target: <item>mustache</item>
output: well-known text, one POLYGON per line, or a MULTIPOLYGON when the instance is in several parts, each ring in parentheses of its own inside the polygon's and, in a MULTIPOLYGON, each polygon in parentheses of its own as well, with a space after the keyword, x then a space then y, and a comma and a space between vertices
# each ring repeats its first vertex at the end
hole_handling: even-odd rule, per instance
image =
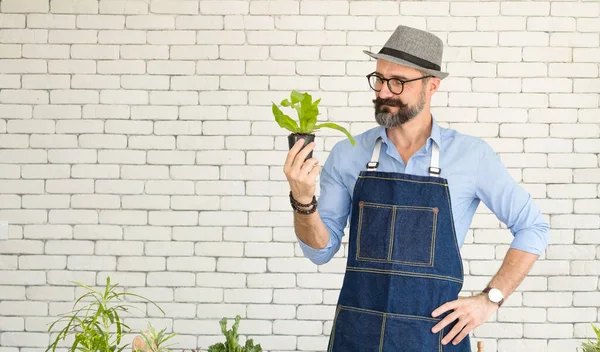
POLYGON ((384 105, 389 106, 398 107, 402 108, 407 106, 408 105, 403 103, 398 99, 393 99, 387 98, 385 99, 377 97, 371 101, 378 107, 380 107, 384 105))

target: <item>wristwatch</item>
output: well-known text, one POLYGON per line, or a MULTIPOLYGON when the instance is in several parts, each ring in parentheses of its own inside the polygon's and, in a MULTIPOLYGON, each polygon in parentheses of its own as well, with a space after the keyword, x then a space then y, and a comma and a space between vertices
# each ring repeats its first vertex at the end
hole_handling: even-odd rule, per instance
POLYGON ((487 286, 482 292, 487 294, 488 299, 492 302, 498 304, 499 308, 504 302, 504 298, 503 294, 498 288, 494 288, 489 286, 487 286))

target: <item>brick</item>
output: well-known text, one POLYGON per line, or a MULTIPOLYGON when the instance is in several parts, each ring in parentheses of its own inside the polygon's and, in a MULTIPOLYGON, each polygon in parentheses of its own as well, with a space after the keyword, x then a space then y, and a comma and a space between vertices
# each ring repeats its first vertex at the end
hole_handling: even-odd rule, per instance
POLYGON ((26 26, 26 19, 25 15, 15 14, 11 14, 3 13, 5 14, 0 14, 0 28, 25 28, 26 26))
POLYGON ((157 106, 132 106, 131 111, 132 119, 139 120, 169 119, 173 120, 177 118, 178 111, 177 107, 167 106, 157 106))
MULTIPOLYGON (((24 238, 31 239, 71 239, 73 235, 73 230, 71 226, 65 225, 27 225, 24 229, 24 238)), ((34 199, 41 197, 46 197, 50 199, 57 196, 49 196, 51 197, 43 196, 35 197, 30 197, 34 199)), ((59 198, 64 200, 64 197, 59 198)))
POLYGON ((0 44, 0 58, 20 58, 22 54, 21 45, 13 44, 0 44))
POLYGON ((508 93, 501 93, 499 99, 499 107, 523 108, 527 107, 532 108, 547 108, 549 105, 549 100, 547 94, 535 93, 522 93, 518 94, 508 93))
POLYGON ((299 31, 297 34, 297 44, 302 45, 338 45, 353 44, 350 40, 350 36, 352 32, 348 32, 348 44, 346 41, 346 33, 342 31, 299 31))
POLYGON ((130 149, 175 149, 175 138, 167 136, 130 136, 128 145, 130 149))
POLYGON ((506 15, 513 16, 511 15, 526 16, 548 16, 550 13, 550 2, 529 2, 511 1, 501 2, 501 9, 500 11, 502 15, 506 15))
POLYGON ((45 0, 33 0, 24 2, 17 0, 4 0, 0 7, 0 11, 6 13, 43 13, 49 11, 49 1, 45 0))
POLYGON ((596 3, 587 3, 575 3, 571 4, 567 3, 551 3, 551 16, 581 17, 597 17, 600 13, 600 6, 596 3))
POLYGON ((38 43, 42 44, 48 42, 48 30, 40 29, 0 29, 0 43, 7 44, 13 43, 20 44, 33 44, 38 43))
POLYGON ((195 271, 214 271, 216 268, 216 259, 214 258, 183 257, 172 257, 167 259, 167 270, 172 271, 189 271, 189 268, 193 267, 195 271))
POLYGON ((123 209, 138 209, 142 210, 147 209, 169 209, 169 198, 164 196, 137 195, 139 196, 123 196, 121 205, 123 209))
POLYGON ((531 122, 548 123, 573 122, 577 121, 577 110, 573 109, 530 109, 529 112, 529 119, 531 122))
POLYGON ((572 56, 574 53, 573 49, 569 48, 531 47, 524 47, 523 50, 523 61, 529 62, 533 61, 534 62, 561 62, 570 61, 572 56))
POLYGON ((194 164, 195 156, 192 151, 149 151, 147 161, 150 164, 160 164, 175 165, 194 164))
POLYGON ((195 286, 195 275, 192 273, 182 273, 176 272, 164 273, 148 273, 147 278, 147 282, 148 286, 175 287, 195 286))
POLYGON ((129 210, 101 210, 99 217, 99 223, 103 224, 126 225, 147 225, 147 211, 129 210))
POLYGON ((224 292, 224 303, 270 303, 272 300, 272 290, 268 289, 226 289, 224 292))
POLYGON ((95 193, 120 194, 141 194, 144 189, 144 181, 124 180, 95 180, 95 193))
POLYGON ((172 91, 167 92, 159 91, 151 91, 150 94, 150 104, 155 105, 198 105, 198 93, 193 91, 189 91, 185 92, 177 91, 178 92, 172 91))
MULTIPOLYGON (((86 105, 83 107, 82 114, 84 119, 108 119, 107 124, 107 128, 110 126, 115 126, 117 122, 109 120, 114 119, 128 119, 130 115, 129 106, 107 105, 86 105)), ((133 123, 130 121, 128 122, 118 122, 123 124, 128 123, 133 123)), ((105 131, 111 133, 108 129, 105 131)), ((95 124, 99 122, 91 122, 95 124)), ((89 121, 85 123, 90 123, 89 121)))
POLYGON ((0 60, 0 73, 9 73, 7 74, 16 73, 33 73, 31 74, 40 73, 44 73, 48 72, 48 70, 45 61, 33 59, 21 59, 17 60, 9 59, 0 60))
POLYGON ((196 33, 192 31, 172 31, 164 30, 162 31, 152 31, 148 32, 147 37, 148 44, 160 45, 161 44, 177 45, 194 44, 196 43, 196 33))
POLYGON ((131 0, 127 1, 117 0, 100 0, 99 5, 99 12, 105 14, 126 14, 133 15, 148 14, 148 2, 141 0, 131 0))
POLYGON ((199 10, 198 2, 194 1, 186 0, 182 1, 178 0, 177 1, 171 0, 161 0, 157 1, 151 2, 150 7, 150 11, 153 13, 180 14, 186 14, 191 15, 198 14, 199 10))
POLYGON ((259 26, 259 27, 274 23, 272 18, 265 16, 252 16, 230 15, 223 16, 215 15, 202 15, 198 16, 177 16, 175 19, 175 28, 179 30, 184 30, 189 29, 198 30, 211 29, 215 30, 226 29, 244 29, 244 27, 238 28, 227 28, 230 27, 238 27, 244 25, 249 26, 248 28, 255 26, 259 26))
POLYGON ((527 29, 531 31, 549 31, 556 32, 560 31, 571 32, 576 30, 577 23, 575 18, 547 17, 531 17, 527 19, 527 29))
POLYGON ((541 93, 544 92, 571 92, 573 88, 573 84, 570 79, 562 78, 523 78, 523 84, 522 91, 525 92, 541 93))
POLYGON ((76 25, 76 15, 38 14, 29 14, 27 18, 27 26, 30 28, 69 29, 75 29, 76 25))
POLYGON ((100 44, 146 44, 146 32, 141 30, 99 30, 97 36, 97 42, 100 44))
POLYGON ((165 258, 158 257, 136 256, 120 256, 118 259, 117 270, 122 271, 161 271, 165 270, 166 265, 165 258))
POLYGON ((594 33, 552 33, 550 37, 550 45, 554 47, 597 47, 600 38, 598 34, 594 33))
POLYGON ((497 33, 489 32, 453 32, 448 34, 448 44, 452 46, 474 46, 481 47, 494 46, 498 45, 498 37, 497 33))
POLYGON ((516 31, 512 32, 499 32, 498 44, 501 46, 528 46, 532 47, 541 46, 547 46, 549 43, 549 34, 544 32, 533 32, 516 31))
MULTIPOLYGON (((300 9, 299 2, 286 0, 274 2, 263 0, 253 1, 249 7, 245 6, 244 1, 237 1, 233 4, 236 5, 229 11, 241 14, 247 14, 249 9, 249 14, 268 15, 300 14, 300 9)), ((201 7, 200 8, 200 13, 215 14, 224 14, 215 9, 217 1, 210 1, 209 4, 208 12, 201 7)))
POLYGON ((118 196, 106 195, 73 195, 71 202, 71 207, 74 208, 101 209, 117 209, 121 207, 121 202, 118 196))
POLYGON ((129 240, 146 240, 149 238, 156 240, 161 240, 166 241, 171 240, 171 229, 167 227, 149 226, 131 226, 126 228, 125 227, 124 239, 129 240))
MULTIPOLYGON (((173 196, 171 199, 170 207, 175 210, 219 210, 219 197, 201 196, 173 196)), ((222 209, 225 210, 238 210, 236 209, 222 209)))
POLYGON ((205 16, 202 22, 206 22, 208 19, 208 23, 204 23, 199 25, 197 23, 195 29, 223 29, 227 30, 236 29, 275 29, 275 18, 268 16, 258 16, 236 15, 227 15, 220 19, 219 16, 205 16))
POLYGON ((171 166, 170 169, 170 177, 173 179, 203 180, 217 180, 219 177, 219 171, 218 167, 214 166, 171 166))
POLYGON ((586 63, 550 63, 548 69, 548 75, 551 77, 565 77, 569 78, 580 77, 596 77, 598 74, 598 65, 594 64, 586 63))
POLYGON ((67 270, 116 270, 116 258, 109 256, 101 256, 95 255, 93 256, 69 256, 67 262, 67 270))

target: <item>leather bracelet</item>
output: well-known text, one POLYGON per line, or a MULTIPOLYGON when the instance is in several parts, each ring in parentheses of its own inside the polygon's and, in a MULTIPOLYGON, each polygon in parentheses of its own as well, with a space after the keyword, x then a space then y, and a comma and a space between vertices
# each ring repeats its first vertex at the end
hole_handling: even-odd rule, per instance
POLYGON ((306 210, 300 209, 294 206, 292 206, 293 210, 297 213, 306 215, 314 213, 316 211, 317 207, 315 204, 311 209, 306 210))

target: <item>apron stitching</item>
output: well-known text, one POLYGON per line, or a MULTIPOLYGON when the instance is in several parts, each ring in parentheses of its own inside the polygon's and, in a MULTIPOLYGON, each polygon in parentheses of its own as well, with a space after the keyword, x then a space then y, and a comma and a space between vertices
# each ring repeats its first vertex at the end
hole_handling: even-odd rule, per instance
POLYGON ((395 222, 396 208, 394 205, 392 208, 392 219, 390 229, 389 249, 388 252, 388 261, 392 261, 392 254, 394 242, 394 234, 395 222))
POLYGON ((340 305, 340 310, 346 310, 362 312, 376 315, 381 316, 388 316, 402 318, 407 319, 427 321, 434 322, 439 322, 442 318, 435 318, 424 316, 412 315, 395 313, 383 312, 362 308, 340 305))
POLYGON ((367 176, 361 175, 363 176, 359 176, 359 178, 370 178, 388 180, 394 180, 408 182, 423 184, 432 184, 441 186, 445 186, 446 185, 437 182, 417 181, 413 180, 409 180, 397 178, 393 178, 376 176, 367 176))
POLYGON ((459 258, 460 264, 459 266, 461 271, 461 277, 464 277, 464 272, 462 260, 462 256, 459 248, 458 245, 456 237, 454 219, 452 211, 452 209, 448 187, 446 187, 447 200, 449 207, 450 214, 450 218, 452 226, 451 226, 453 234, 453 241, 455 245, 459 258))
POLYGON ((340 312, 340 305, 338 305, 337 309, 336 307, 336 312, 333 323, 331 332, 329 348, 328 347, 328 352, 329 352, 332 350, 333 346, 335 331, 336 324, 339 312, 340 312))
POLYGON ((446 281, 450 281, 462 284, 464 280, 457 279, 452 277, 430 274, 420 274, 394 270, 372 269, 353 267, 349 266, 348 269, 349 271, 362 272, 368 272, 378 274, 385 274, 387 273, 402 276, 410 276, 436 279, 446 281))
POLYGON ((383 344, 385 332, 386 314, 385 312, 383 315, 382 324, 380 341, 380 345, 379 352, 382 352, 383 350, 383 344))
POLYGON ((359 260, 360 254, 360 240, 362 225, 363 212, 363 208, 361 205, 359 208, 358 233, 357 231, 357 250, 355 254, 356 260, 359 260))
POLYGON ((433 267, 433 264, 427 263, 418 263, 406 261, 394 260, 381 259, 375 258, 361 257, 357 259, 358 261, 369 262, 389 263, 393 263, 411 266, 422 267, 433 267))
POLYGON ((434 215, 433 226, 432 233, 433 231, 432 237, 431 250, 430 259, 431 267, 436 266, 434 265, 435 255, 434 257, 435 250, 437 230, 437 216, 438 212, 434 211, 434 215))

